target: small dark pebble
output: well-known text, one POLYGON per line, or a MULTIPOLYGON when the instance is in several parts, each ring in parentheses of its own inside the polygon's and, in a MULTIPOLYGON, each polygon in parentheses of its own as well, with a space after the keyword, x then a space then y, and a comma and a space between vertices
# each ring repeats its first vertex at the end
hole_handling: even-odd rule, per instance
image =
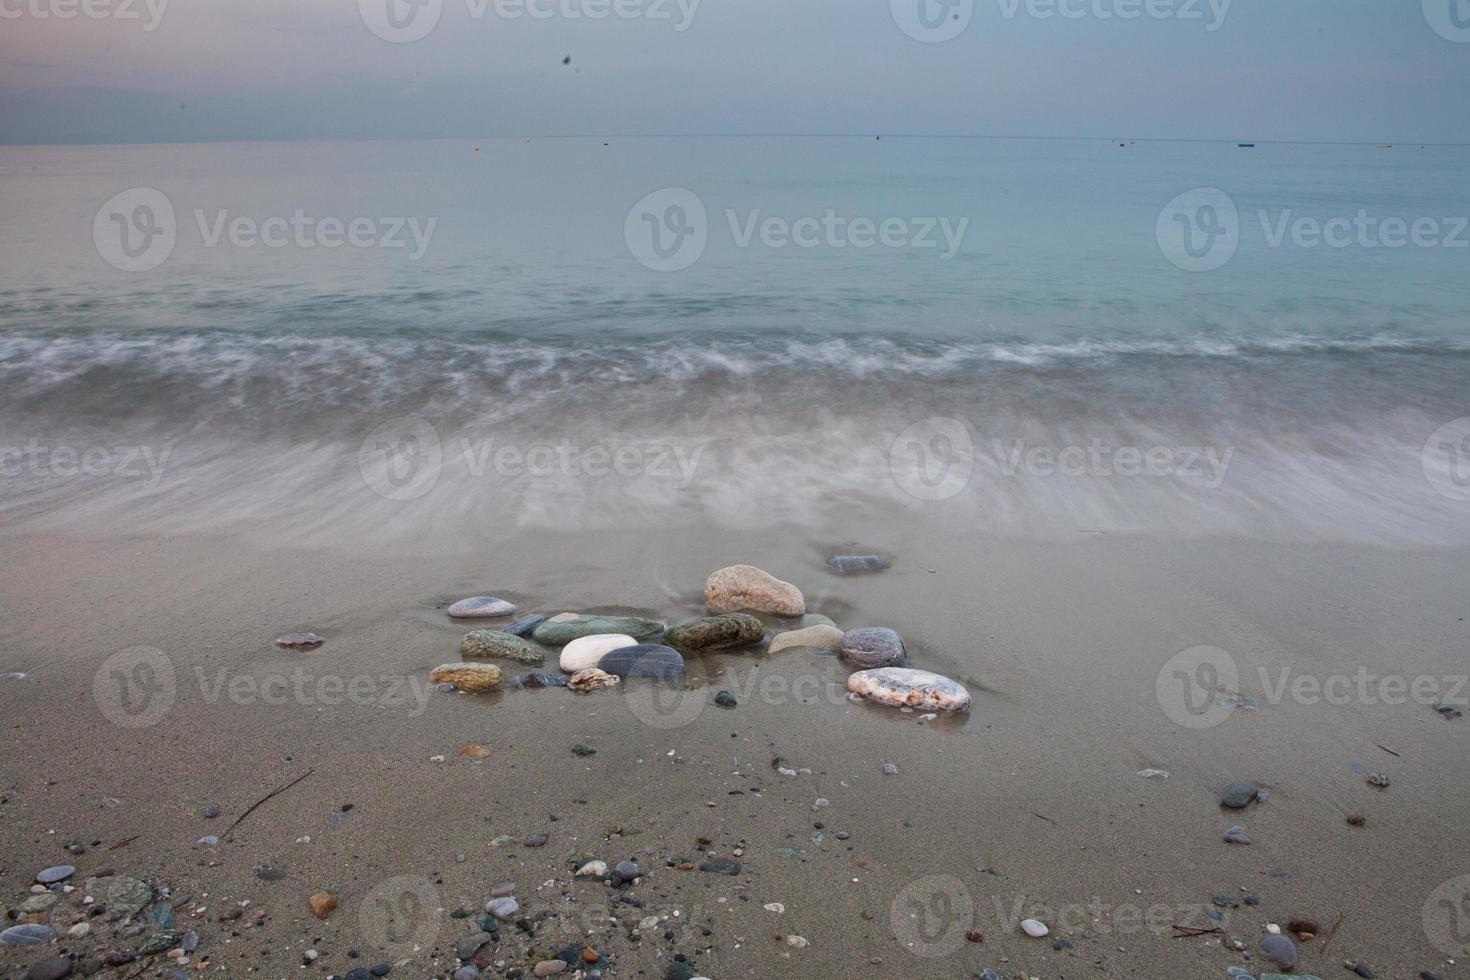
POLYGON ((203 819, 212 819, 217 818, 220 814, 220 809, 216 804, 211 804, 206 806, 202 812, 203 819))
POLYGON ((1245 905, 1250 906, 1257 906, 1260 904, 1260 900, 1259 896, 1249 895, 1243 899, 1245 905))
POLYGON ((570 679, 564 675, 541 672, 531 672, 519 678, 525 688, 557 687, 566 687, 570 679))
POLYGON ((1073 944, 1069 941, 1065 939, 1059 939, 1053 943, 1053 949, 1057 951, 1063 951, 1073 948, 1073 944))
POLYGON ((533 614, 514 621, 502 627, 500 631, 515 636, 526 637, 546 620, 545 615, 533 614))
POLYGON ((390 973, 392 968, 390 964, 384 963, 373 966, 369 972, 376 977, 382 977, 386 976, 390 973))
POLYGON ((885 571, 889 566, 887 562, 877 555, 838 555, 829 559, 827 565, 835 574, 843 575, 867 573, 885 571))
POLYGON ((573 754, 582 757, 588 757, 596 754, 596 749, 588 745, 579 743, 573 746, 571 750, 573 754))
POLYGON ((546 844, 550 836, 544 832, 527 837, 523 844, 528 847, 540 847, 546 844))
POLYGON ((714 701, 719 706, 727 708, 735 708, 738 702, 735 697, 727 690, 721 690, 716 695, 714 701))
POLYGON ((1368 980, 1372 980, 1376 976, 1371 969, 1364 963, 1359 963, 1352 967, 1352 972, 1368 980))
POLYGON ((726 860, 715 860, 701 863, 699 869, 706 872, 734 876, 738 876, 741 872, 741 866, 738 862, 726 860))
POLYGON ((371 974, 366 968, 358 967, 347 972, 343 980, 371 980, 371 974))
POLYGON ((61 980, 71 974, 73 969, 73 962, 70 957, 63 956, 43 961, 33 965, 25 975, 25 980, 61 980))

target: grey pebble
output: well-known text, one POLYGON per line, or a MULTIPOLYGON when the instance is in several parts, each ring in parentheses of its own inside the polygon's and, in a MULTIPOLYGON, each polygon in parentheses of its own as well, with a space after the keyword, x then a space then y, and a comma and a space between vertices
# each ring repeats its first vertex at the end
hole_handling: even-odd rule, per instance
POLYGON ((77 869, 72 865, 59 865, 46 868, 36 874, 35 880, 42 884, 51 884, 62 881, 74 874, 77 869))

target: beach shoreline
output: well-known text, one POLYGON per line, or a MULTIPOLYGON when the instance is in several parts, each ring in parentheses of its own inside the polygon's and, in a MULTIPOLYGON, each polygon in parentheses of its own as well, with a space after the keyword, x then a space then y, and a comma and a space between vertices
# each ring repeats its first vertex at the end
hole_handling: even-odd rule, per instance
MULTIPOLYGON (((405 975, 449 976, 468 924, 450 913, 479 908, 497 882, 512 882, 526 912, 555 914, 494 951, 508 969, 574 940, 598 947, 609 975, 664 975, 681 952, 698 975, 975 975, 1221 976, 1226 965, 1261 966, 1253 949, 1267 922, 1344 917, 1326 957, 1304 942, 1302 968, 1322 976, 1363 960, 1381 976, 1451 975, 1425 926, 1434 888, 1464 873, 1463 725, 1419 701, 1382 703, 1382 677, 1451 679, 1463 673, 1465 553, 1089 535, 1074 543, 999 540, 924 523, 884 522, 883 540, 854 541, 787 528, 508 534, 481 548, 406 557, 367 542, 296 550, 234 537, 144 538, 7 534, 0 595, 11 641, 3 669, 27 675, 1 685, 10 771, 0 826, 7 908, 20 904, 35 870, 73 862, 78 883, 104 865, 198 897, 200 949, 229 974, 296 975, 305 949, 320 951, 313 970, 340 976, 397 952, 405 975), (593 694, 507 689, 482 697, 430 691, 421 682, 435 665, 459 659, 456 641, 470 627, 442 612, 465 595, 500 594, 529 612, 593 611, 645 615, 673 625, 705 614, 701 590, 709 571, 748 561, 800 586, 812 612, 846 627, 889 626, 904 636, 910 665, 956 678, 975 698, 969 713, 934 720, 845 698, 845 665, 807 649, 691 657, 685 686, 663 700, 637 680, 593 694), (1172 718, 1158 680, 1173 657, 1200 647, 1226 650, 1253 705, 1199 728, 1172 718), (107 658, 134 646, 162 650, 174 670, 173 698, 160 717, 136 728, 115 724, 95 679, 107 658), (368 908, 406 880, 438 897, 418 950, 390 949, 368 908), (642 911, 570 873, 581 859, 636 860, 649 874, 628 890, 642 911), (823 569, 829 555, 854 549, 884 554, 889 571, 845 578, 823 569), (313 774, 253 814, 219 847, 197 847, 267 792, 310 769, 313 774), (1222 789, 1242 779, 1269 790, 1269 798, 1238 814, 1218 806, 1222 789), (250 932, 215 922, 216 914, 244 899, 270 916, 250 932), (302 628, 327 638, 314 653, 278 650, 272 638, 302 628), (1333 704, 1331 679, 1367 671, 1374 687, 1333 704), (305 899, 326 888, 341 904, 325 923, 312 918, 305 899), (1052 922, 1046 940, 1022 935, 1015 910, 1052 922), (738 860, 737 877, 679 868, 706 860, 738 860), (669 917, 633 940, 624 932, 651 908, 669 917), (1373 789, 1353 764, 1393 776, 1389 789, 1373 789), (1250 895, 1261 904, 1220 910, 1211 898, 1250 895), (1251 846, 1223 843, 1229 825, 1245 825, 1251 846), (1176 940, 1173 924, 1226 931, 1176 940), (456 756, 467 743, 490 748, 482 761, 456 756), (1328 685, 1312 704, 1299 677, 1328 685), (255 877, 258 865, 286 871, 279 882, 255 877), (737 696, 733 710, 712 704, 719 689, 737 696), (87 852, 70 859, 60 845, 75 838, 87 852), (1249 955, 1220 945, 1239 937, 1249 955)), ((50 945, 0 951, 15 968, 56 953, 50 945)))

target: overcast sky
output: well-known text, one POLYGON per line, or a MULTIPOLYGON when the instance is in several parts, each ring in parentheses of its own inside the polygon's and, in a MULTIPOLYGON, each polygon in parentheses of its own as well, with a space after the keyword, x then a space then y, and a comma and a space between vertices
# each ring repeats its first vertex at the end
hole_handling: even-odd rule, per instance
POLYGON ((21 143, 708 133, 878 133, 1165 138, 1470 142, 1470 0, 0 0, 0 142, 21 143))

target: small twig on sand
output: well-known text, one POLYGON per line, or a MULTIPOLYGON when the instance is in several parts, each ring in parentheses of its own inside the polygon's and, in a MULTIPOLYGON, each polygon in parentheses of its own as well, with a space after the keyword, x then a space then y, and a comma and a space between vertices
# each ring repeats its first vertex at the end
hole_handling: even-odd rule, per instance
POLYGON ((1397 757, 1401 757, 1399 753, 1392 750, 1380 744, 1375 743, 1377 747, 1391 755, 1397 757))
POLYGON ((240 824, 258 808, 266 802, 297 784, 313 773, 315 769, 308 769, 305 773, 288 783, 272 791, 251 806, 241 814, 222 836, 227 839, 240 824))
POLYGON ((1032 815, 1049 823, 1055 824, 1055 822, 1050 818, 1038 813, 1033 812, 1032 815))
POLYGON ((106 850, 116 850, 124 847, 143 836, 141 835, 134 835, 134 836, 124 839, 109 846, 106 850))
POLYGON ((1345 912, 1340 912, 1337 920, 1329 930, 1324 940, 1321 953, 1325 954, 1329 945, 1335 936, 1337 930, 1345 916, 1345 912))
POLYGON ((1204 928, 1192 927, 1175 924, 1171 926, 1176 932, 1175 938, 1190 938, 1204 935, 1217 934, 1221 934, 1222 930, 1218 927, 1204 928))

